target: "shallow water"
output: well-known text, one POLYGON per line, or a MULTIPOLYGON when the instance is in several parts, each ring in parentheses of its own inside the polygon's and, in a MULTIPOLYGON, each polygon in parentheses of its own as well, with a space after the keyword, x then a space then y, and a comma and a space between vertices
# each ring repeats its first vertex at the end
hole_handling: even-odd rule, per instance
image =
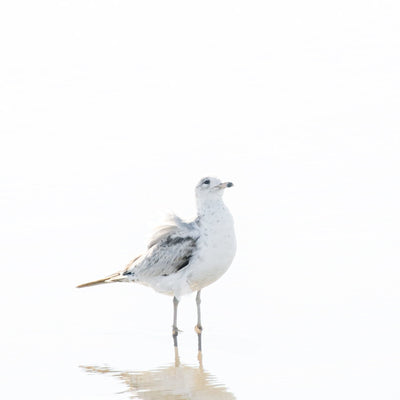
POLYGON ((252 398, 300 399, 353 399, 360 396, 365 399, 392 398, 400 391, 397 384, 399 351, 397 344, 398 321, 392 317, 395 313, 395 303, 378 301, 374 296, 366 296, 360 299, 349 299, 344 303, 315 305, 286 302, 281 298, 266 298, 261 290, 246 291, 245 297, 235 296, 235 287, 228 277, 224 293, 221 299, 222 283, 204 291, 203 300, 204 329, 202 360, 197 359, 197 338, 193 326, 196 318, 194 296, 183 298, 179 316, 179 356, 175 351, 171 334, 172 303, 168 297, 158 296, 149 289, 129 285, 111 286, 85 291, 70 289, 53 294, 54 304, 43 305, 36 315, 29 306, 18 315, 14 315, 15 331, 11 327, 2 341, 1 390, 6 399, 38 398, 43 399, 244 399, 252 398), (39 324, 31 325, 36 318, 39 324))
POLYGON ((123 370, 116 370, 106 366, 80 366, 83 370, 90 374, 94 374, 107 375, 119 381, 124 390, 119 392, 129 398, 154 399, 174 399, 178 400, 190 398, 201 399, 219 399, 232 400, 236 398, 223 384, 219 382, 218 378, 203 368, 201 354, 199 357, 199 364, 196 366, 181 364, 177 348, 175 348, 175 363, 147 371, 123 370))
MULTIPOLYGON (((398 169, 365 155, 368 160, 374 160, 366 177, 351 149, 340 162, 343 172, 337 170, 336 152, 308 153, 315 144, 316 134, 294 158, 270 164, 274 173, 265 180, 265 156, 252 157, 247 171, 240 162, 231 163, 224 177, 238 184, 225 198, 235 218, 238 243, 238 252, 230 269, 222 278, 202 291, 203 356, 201 366, 197 358, 196 307, 194 295, 184 297, 179 305, 178 318, 180 359, 177 367, 171 333, 173 300, 145 287, 133 284, 108 285, 76 290, 76 284, 100 278, 118 270, 145 247, 145 236, 153 210, 165 210, 163 193, 170 196, 170 204, 181 201, 181 216, 190 216, 185 205, 193 200, 191 179, 198 174, 190 170, 184 180, 181 166, 173 173, 180 177, 178 182, 169 182, 160 172, 168 163, 163 159, 143 177, 135 166, 118 165, 119 154, 108 165, 108 151, 98 158, 95 180, 81 164, 73 177, 67 174, 64 182, 58 183, 60 170, 55 169, 53 178, 38 184, 10 177, 10 183, 1 188, 0 261, 1 270, 0 289, 1 318, 0 341, 0 394, 3 399, 77 400, 173 398, 230 398, 245 399, 367 400, 400 398, 400 369, 399 226, 397 174, 398 169), (390 184, 380 187, 382 175, 390 184), (313 156, 320 167, 308 162, 313 156)), ((283 137, 282 149, 292 148, 291 136, 283 137)), ((336 146, 349 149, 347 137, 336 146)), ((369 145, 375 158, 376 143, 370 140, 369 145)), ((84 154, 91 151, 92 142, 88 141, 84 154)), ((398 152, 393 151, 393 159, 398 165, 398 152)), ((69 170, 70 164, 64 163, 60 171, 69 170)))

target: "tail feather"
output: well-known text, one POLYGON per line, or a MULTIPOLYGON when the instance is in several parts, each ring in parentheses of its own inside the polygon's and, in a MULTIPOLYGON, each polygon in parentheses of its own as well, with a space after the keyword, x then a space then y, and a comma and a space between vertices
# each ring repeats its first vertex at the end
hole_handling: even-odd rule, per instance
POLYGON ((93 286, 107 283, 120 282, 124 280, 120 273, 119 272, 105 278, 90 282, 78 285, 77 288, 81 288, 93 286))

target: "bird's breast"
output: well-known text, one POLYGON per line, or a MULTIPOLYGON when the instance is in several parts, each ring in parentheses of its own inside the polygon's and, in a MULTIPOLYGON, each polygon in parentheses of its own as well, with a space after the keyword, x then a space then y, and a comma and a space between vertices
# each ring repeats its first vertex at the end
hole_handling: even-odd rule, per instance
POLYGON ((205 231, 200 240, 199 247, 203 250, 202 252, 204 259, 213 264, 216 263, 224 263, 232 261, 234 255, 236 250, 236 241, 234 232, 233 228, 231 229, 210 229, 205 231))
POLYGON ((202 224, 201 234, 198 240, 198 250, 196 259, 189 275, 190 284, 194 290, 198 290, 212 283, 224 274, 232 263, 236 250, 236 241, 232 217, 219 221, 217 220, 202 224))

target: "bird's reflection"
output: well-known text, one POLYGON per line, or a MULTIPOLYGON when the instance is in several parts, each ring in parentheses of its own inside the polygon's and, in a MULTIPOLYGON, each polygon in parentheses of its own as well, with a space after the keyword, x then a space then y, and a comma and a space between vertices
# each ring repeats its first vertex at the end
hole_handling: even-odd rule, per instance
POLYGON ((127 387, 125 393, 129 393, 131 399, 154 400, 182 400, 192 398, 199 400, 205 399, 210 400, 232 400, 236 398, 225 386, 218 382, 217 378, 203 369, 201 353, 199 355, 199 366, 192 366, 181 364, 177 347, 175 347, 175 363, 152 370, 146 371, 141 371, 115 370, 109 367, 87 366, 82 366, 88 373, 105 374, 109 374, 121 380, 127 387))

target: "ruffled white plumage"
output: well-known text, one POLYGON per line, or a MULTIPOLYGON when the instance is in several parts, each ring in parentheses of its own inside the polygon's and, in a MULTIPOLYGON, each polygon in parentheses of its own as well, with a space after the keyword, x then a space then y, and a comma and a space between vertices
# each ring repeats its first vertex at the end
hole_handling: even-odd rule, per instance
POLYGON ((172 295, 178 298, 193 291, 197 291, 217 280, 229 267, 233 259, 236 249, 236 243, 232 216, 222 201, 222 190, 218 189, 223 184, 215 178, 207 178, 210 180, 209 188, 204 189, 204 184, 196 186, 196 196, 198 208, 198 217, 190 222, 186 222, 174 214, 169 215, 164 224, 158 227, 150 238, 146 251, 132 260, 123 270, 100 280, 81 285, 79 287, 91 286, 103 283, 122 282, 135 282, 150 286, 157 291, 166 294, 172 295))

